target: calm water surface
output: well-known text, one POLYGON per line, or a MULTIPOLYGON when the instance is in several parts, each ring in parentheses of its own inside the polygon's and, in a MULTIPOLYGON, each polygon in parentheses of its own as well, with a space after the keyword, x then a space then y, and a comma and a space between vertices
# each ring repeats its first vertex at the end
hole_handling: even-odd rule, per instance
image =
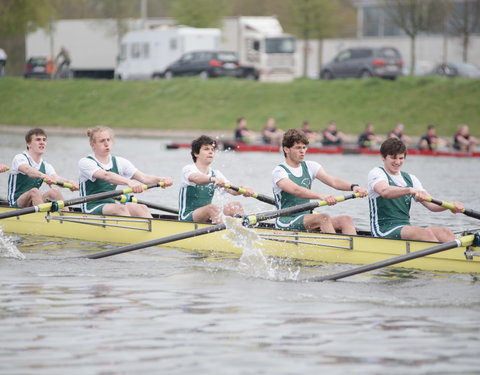
MULTIPOLYGON (((357 373, 362 374, 478 374, 480 366, 480 283, 471 275, 433 274, 388 270, 353 277, 337 282, 312 283, 307 278, 348 268, 348 265, 302 265, 247 256, 255 249, 245 249, 241 259, 154 248, 94 261, 72 258, 88 251, 101 251, 109 245, 42 237, 10 237, 2 235, 0 245, 0 374, 155 374, 159 373, 180 374, 290 374, 322 372, 329 374, 357 373), (22 260, 9 257, 9 246, 15 246, 26 257, 22 260)), ((431 194, 440 199, 464 201, 467 207, 480 209, 480 197, 476 187, 480 179, 479 159, 409 157, 405 169, 419 176, 431 194)), ((117 138, 116 154, 127 157, 145 172, 174 177, 176 186, 165 190, 158 189, 142 194, 142 199, 176 207, 181 168, 191 161, 188 150, 165 150, 166 140, 117 138)), ((215 164, 235 184, 253 186, 257 192, 271 195, 270 173, 274 165, 282 160, 281 154, 247 153, 219 153, 215 164)), ((53 164, 60 175, 76 179, 78 159, 89 152, 87 138, 50 136, 46 160, 53 164)), ((380 162, 376 156, 337 156, 311 155, 311 159, 319 161, 328 171, 365 186, 367 172, 380 162)), ((416 204, 413 211, 414 223, 444 225, 456 230, 480 227, 479 222, 464 215, 433 214, 416 204)), ((332 214, 350 212, 360 229, 368 229, 368 201, 356 199, 328 208, 332 214)), ((23 136, 2 134, 0 140, 0 162, 10 163, 13 155, 24 148, 23 136)), ((249 213, 270 208, 252 199, 241 198, 249 213)), ((0 196, 6 196, 6 175, 1 175, 0 196)))

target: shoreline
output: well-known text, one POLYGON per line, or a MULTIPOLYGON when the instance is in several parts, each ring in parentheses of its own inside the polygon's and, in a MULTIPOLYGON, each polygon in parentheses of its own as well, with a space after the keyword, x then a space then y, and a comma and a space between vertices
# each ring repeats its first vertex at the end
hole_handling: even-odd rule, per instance
MULTIPOLYGON (((202 135, 206 135, 224 141, 233 141, 233 135, 234 129, 228 130, 195 130, 167 129, 125 128, 118 128, 110 127, 113 129, 115 136, 123 137, 156 138, 160 139, 185 140, 191 140, 202 135)), ((45 130, 47 134, 74 136, 86 136, 86 131, 89 127, 82 128, 78 127, 46 126, 36 126, 45 130)), ((0 133, 20 134, 23 135, 34 126, 0 124, 0 133)), ((346 134, 347 139, 346 144, 356 144, 358 138, 358 134, 346 134)), ((419 141, 420 136, 410 136, 411 140, 410 146, 415 148, 419 141)), ((379 135, 381 141, 386 139, 384 135, 379 135)), ((448 142, 450 140, 445 137, 440 137, 448 142)))

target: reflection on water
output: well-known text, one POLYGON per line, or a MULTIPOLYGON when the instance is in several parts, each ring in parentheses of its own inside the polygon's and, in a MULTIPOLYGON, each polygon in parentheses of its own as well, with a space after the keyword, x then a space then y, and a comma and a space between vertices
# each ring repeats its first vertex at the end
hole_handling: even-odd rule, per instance
MULTIPOLYGON (((479 373, 480 297, 478 279, 469 275, 437 274, 391 269, 356 276, 337 282, 307 282, 310 277, 341 271, 349 265, 306 263, 265 258, 255 247, 255 238, 246 230, 233 237, 246 251, 241 257, 205 252, 192 252, 152 248, 98 260, 82 259, 78 255, 104 250, 112 245, 43 237, 16 238, 13 243, 27 258, 23 260, 0 257, 0 374, 177 374, 194 373, 229 374, 295 374, 299 373, 420 374, 479 373)), ((479 179, 478 160, 408 157, 406 169, 418 175, 431 194, 442 199, 459 199, 480 210, 480 195, 472 193, 479 179)), ((165 142, 153 139, 119 139, 116 145, 117 154, 129 158, 146 172, 173 176, 177 187, 142 194, 142 199, 176 207, 181 167, 191 161, 188 150, 164 150, 165 142)), ((283 157, 279 154, 248 154, 220 153, 215 163, 237 185, 252 185, 258 193, 271 195, 270 171, 283 157)), ((75 178, 76 161, 90 151, 86 137, 51 137, 46 160, 52 162, 60 174, 75 178)), ((380 161, 375 157, 352 155, 338 156, 311 155, 329 171, 354 182, 365 185, 366 173, 380 161)), ((413 213, 416 222, 446 225, 456 230, 478 227, 479 222, 463 215, 433 214, 416 204, 413 213)), ((333 214, 350 212, 361 229, 368 229, 368 202, 358 199, 329 208, 333 214)), ((7 161, 24 146, 9 135, 0 137, 0 160, 7 161)), ((252 199, 240 198, 248 212, 267 211, 270 206, 252 199)), ((0 196, 6 195, 6 180, 0 180, 0 196)))

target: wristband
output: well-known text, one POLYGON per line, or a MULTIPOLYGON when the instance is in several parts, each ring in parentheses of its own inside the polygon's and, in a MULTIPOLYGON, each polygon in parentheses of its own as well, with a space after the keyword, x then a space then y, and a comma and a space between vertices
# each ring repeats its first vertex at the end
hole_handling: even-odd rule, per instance
POLYGON ((352 192, 354 188, 356 185, 357 187, 360 185, 356 184, 351 184, 350 188, 352 192))

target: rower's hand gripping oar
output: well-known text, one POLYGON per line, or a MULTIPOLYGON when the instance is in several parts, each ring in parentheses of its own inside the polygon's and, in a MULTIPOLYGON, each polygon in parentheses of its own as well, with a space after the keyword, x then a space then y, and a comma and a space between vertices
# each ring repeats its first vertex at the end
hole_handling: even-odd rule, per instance
MULTIPOLYGON (((254 193, 250 195, 254 198, 255 198, 260 201, 273 205, 275 205, 275 200, 272 198, 268 196, 256 193, 254 193)), ((246 189, 241 187, 233 186, 229 184, 225 184, 223 187, 226 189, 230 189, 235 191, 243 195, 247 194, 248 193, 246 189)))
POLYGON ((336 280, 386 267, 407 261, 444 251, 459 247, 475 245, 473 246, 480 246, 480 233, 475 233, 461 237, 452 241, 440 244, 414 252, 405 254, 370 264, 365 265, 341 272, 329 275, 314 278, 309 280, 320 282, 330 280, 336 280))
MULTIPOLYGON (((93 259, 97 259, 145 248, 164 244, 207 234, 219 231, 226 229, 226 224, 222 223, 191 231, 139 243, 105 251, 85 256, 86 258, 93 259)), ((327 201, 315 201, 283 209, 255 215, 250 215, 236 220, 244 226, 254 225, 258 222, 283 216, 294 214, 300 212, 311 210, 315 208, 328 205, 327 201)), ((337 202, 340 202, 361 196, 357 193, 344 196, 336 197, 337 202)))
MULTIPOLYGON (((455 205, 449 202, 441 201, 430 197, 425 200, 428 202, 430 202, 448 209, 453 210, 455 209, 455 205)), ((480 212, 472 210, 473 209, 465 209, 461 212, 467 216, 472 217, 478 219, 480 219, 480 212)))
MULTIPOLYGON (((71 190, 74 189, 74 185, 70 183, 59 181, 54 180, 53 182, 52 180, 52 184, 65 188, 67 188, 71 190)), ((47 183, 47 179, 45 178, 42 180, 46 183, 47 183)), ((75 190, 77 190, 76 188, 75 190)))
MULTIPOLYGON (((134 189, 130 188, 129 188, 112 191, 104 192, 67 200, 52 201, 35 206, 27 207, 16 210, 0 213, 0 219, 18 216, 38 212, 57 211, 65 207, 109 198, 113 198, 119 195, 132 193, 134 189)), ((143 189, 146 190, 152 188, 163 186, 163 182, 147 185, 143 185, 143 189)))

